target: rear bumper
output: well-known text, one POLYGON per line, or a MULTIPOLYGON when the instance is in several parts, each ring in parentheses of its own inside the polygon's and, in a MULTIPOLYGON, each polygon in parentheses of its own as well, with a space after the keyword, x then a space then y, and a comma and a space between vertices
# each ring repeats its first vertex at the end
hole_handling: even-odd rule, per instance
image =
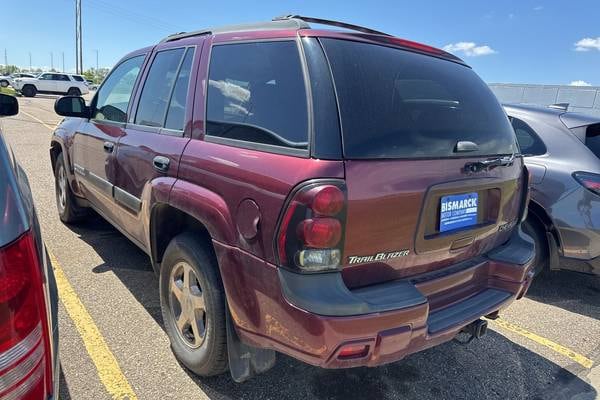
POLYGON ((240 337, 250 345, 278 350, 310 364, 328 368, 338 368, 381 365, 398 360, 407 355, 450 340, 465 326, 483 316, 496 312, 524 295, 531 282, 533 273, 530 267, 534 249, 531 239, 523 235, 519 229, 508 243, 485 256, 471 260, 419 277, 351 290, 345 286, 339 273, 315 275, 300 275, 277 268, 239 250, 215 243, 231 312, 240 337), (368 352, 359 358, 338 359, 339 350, 347 344, 368 345, 368 352))

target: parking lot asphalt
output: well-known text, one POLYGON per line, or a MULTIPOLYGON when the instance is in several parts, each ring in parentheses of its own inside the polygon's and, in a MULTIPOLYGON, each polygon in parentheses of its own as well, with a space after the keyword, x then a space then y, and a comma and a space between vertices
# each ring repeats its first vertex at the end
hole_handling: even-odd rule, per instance
POLYGON ((243 384, 235 384, 228 375, 211 378, 199 378, 192 375, 174 359, 163 329, 159 303, 158 284, 147 256, 110 225, 97 217, 79 226, 67 227, 60 222, 55 209, 54 182, 48 151, 51 131, 60 119, 53 111, 54 96, 39 96, 35 98, 19 98, 21 114, 2 120, 4 134, 29 177, 47 246, 68 289, 61 287, 60 328, 61 387, 60 398, 77 400, 121 398, 138 399, 202 398, 219 399, 455 399, 459 398, 538 399, 594 399, 600 396, 600 278, 561 271, 535 280, 526 298, 513 304, 503 313, 500 321, 491 323, 488 335, 466 345, 453 341, 408 357, 403 360, 383 367, 342 370, 321 370, 279 354, 274 369, 243 384))

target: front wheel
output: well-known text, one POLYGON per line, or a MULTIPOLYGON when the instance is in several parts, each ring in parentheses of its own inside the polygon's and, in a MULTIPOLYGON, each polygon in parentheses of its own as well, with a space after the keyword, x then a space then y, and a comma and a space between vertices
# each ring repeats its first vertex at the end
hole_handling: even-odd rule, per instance
POLYGON ((87 209, 78 206, 75 199, 68 182, 68 177, 64 163, 63 155, 59 153, 55 166, 55 191, 57 208, 59 216, 62 222, 69 224, 77 222, 84 218, 87 214, 87 209))
POLYGON ((7 86, 8 88, 9 82, 7 80, 0 80, 0 87, 6 88, 7 86))
POLYGON ((227 354, 225 308, 225 296, 218 269, 217 262, 208 245, 198 240, 196 235, 185 233, 174 238, 166 249, 161 265, 160 278, 160 297, 162 314, 166 331, 169 337, 174 355, 189 369, 200 376, 209 376, 221 374, 227 370, 227 354))
POLYGON ((21 89, 21 93, 26 97, 35 97, 36 93, 37 95, 37 90, 35 86, 31 85, 26 85, 21 89))

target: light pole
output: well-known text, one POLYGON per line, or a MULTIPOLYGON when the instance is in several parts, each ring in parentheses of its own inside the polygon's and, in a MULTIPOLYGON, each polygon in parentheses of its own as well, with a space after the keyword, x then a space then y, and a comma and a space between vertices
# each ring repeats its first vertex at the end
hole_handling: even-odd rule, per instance
POLYGON ((54 70, 53 57, 53 52, 50 52, 51 62, 51 71, 54 70))
POLYGON ((95 78, 95 82, 93 83, 98 83, 99 71, 99 50, 97 49, 95 49, 96 55, 96 63, 95 78))
POLYGON ((32 59, 31 52, 29 52, 29 68, 30 66, 29 70, 30 74, 32 71, 32 59))
POLYGON ((62 53, 62 71, 64 74, 65 70, 65 66, 64 51, 62 53))

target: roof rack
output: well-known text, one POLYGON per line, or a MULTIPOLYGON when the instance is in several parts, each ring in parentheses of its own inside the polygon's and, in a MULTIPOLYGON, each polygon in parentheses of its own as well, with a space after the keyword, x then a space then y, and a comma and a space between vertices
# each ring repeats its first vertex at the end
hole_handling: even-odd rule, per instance
POLYGON ((168 42, 190 37, 220 33, 226 33, 243 31, 260 30, 289 29, 300 29, 311 28, 305 21, 295 18, 281 19, 275 19, 272 21, 244 24, 223 26, 219 27, 209 28, 188 32, 182 32, 170 35, 163 39, 162 39, 160 43, 168 42))
POLYGON ((275 17, 272 21, 300 20, 306 22, 310 22, 318 24, 334 26, 352 30, 370 34, 374 34, 388 36, 392 36, 392 35, 379 31, 357 25, 336 21, 305 16, 297 15, 286 15, 284 16, 275 17))
POLYGON ((181 32, 169 35, 160 41, 160 43, 168 42, 190 37, 220 33, 225 33, 242 31, 257 30, 288 29, 310 29, 309 22, 313 23, 338 27, 365 33, 387 36, 392 36, 392 35, 368 28, 360 26, 342 22, 298 15, 283 15, 275 18, 271 21, 255 23, 234 25, 203 29, 189 32, 181 32))

